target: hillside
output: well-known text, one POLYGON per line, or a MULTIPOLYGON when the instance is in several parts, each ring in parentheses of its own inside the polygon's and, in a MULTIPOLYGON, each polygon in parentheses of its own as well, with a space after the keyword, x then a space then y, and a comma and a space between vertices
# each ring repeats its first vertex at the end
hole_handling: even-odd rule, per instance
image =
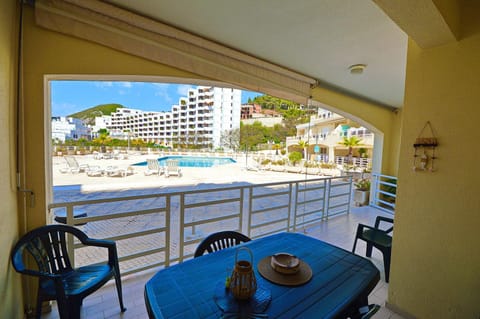
POLYGON ((248 103, 253 103, 261 105, 263 109, 266 109, 275 110, 278 112, 282 113, 286 110, 294 108, 294 109, 298 109, 300 106, 299 104, 288 100, 278 98, 268 95, 262 95, 254 98, 253 100, 249 99, 248 103))
POLYGON ((101 104, 103 105, 98 105, 76 113, 69 115, 69 117, 80 119, 86 124, 93 125, 95 124, 95 117, 105 115, 109 115, 114 112, 119 108, 124 108, 124 106, 120 104, 101 104))

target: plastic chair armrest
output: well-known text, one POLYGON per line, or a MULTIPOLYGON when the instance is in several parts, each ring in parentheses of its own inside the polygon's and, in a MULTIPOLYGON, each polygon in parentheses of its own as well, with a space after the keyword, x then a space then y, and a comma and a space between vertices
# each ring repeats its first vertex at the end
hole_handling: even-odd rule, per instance
POLYGON ((45 279, 49 279, 54 280, 58 279, 62 277, 61 275, 43 272, 37 270, 27 269, 21 269, 17 271, 23 274, 41 278, 45 279))
POLYGON ((87 239, 81 240, 82 244, 90 246, 104 247, 106 248, 115 247, 116 245, 116 243, 114 241, 110 240, 105 240, 88 238, 87 239))
MULTIPOLYGON (((382 221, 384 222, 393 224, 394 222, 393 218, 385 217, 381 216, 377 216, 376 219, 375 224, 375 228, 379 229, 380 224, 382 221)), ((393 228, 392 226, 390 231, 394 229, 393 228)))
POLYGON ((385 230, 379 229, 378 228, 363 224, 358 224, 357 232, 357 236, 363 233, 364 229, 367 229, 372 230, 378 232, 389 233, 385 230))

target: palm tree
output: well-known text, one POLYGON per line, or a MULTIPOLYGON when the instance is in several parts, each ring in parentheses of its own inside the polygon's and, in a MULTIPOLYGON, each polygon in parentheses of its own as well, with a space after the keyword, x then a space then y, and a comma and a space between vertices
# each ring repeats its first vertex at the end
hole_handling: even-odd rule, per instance
POLYGON ((352 137, 343 137, 343 141, 339 142, 339 144, 344 145, 342 146, 348 147, 348 164, 352 164, 353 147, 364 145, 360 142, 362 142, 362 140, 355 136, 350 136, 352 137))
POLYGON ((94 145, 102 147, 101 148, 101 152, 104 153, 106 152, 106 146, 111 144, 112 139, 110 138, 109 133, 105 130, 99 130, 99 136, 95 139, 92 141, 94 145))
POLYGON ((276 144, 276 143, 272 145, 272 149, 275 150, 275 155, 278 155, 279 150, 281 147, 281 145, 280 144, 276 144))
POLYGON ((304 156, 307 160, 306 156, 307 158, 307 148, 309 145, 308 141, 299 140, 298 144, 303 150, 304 156))

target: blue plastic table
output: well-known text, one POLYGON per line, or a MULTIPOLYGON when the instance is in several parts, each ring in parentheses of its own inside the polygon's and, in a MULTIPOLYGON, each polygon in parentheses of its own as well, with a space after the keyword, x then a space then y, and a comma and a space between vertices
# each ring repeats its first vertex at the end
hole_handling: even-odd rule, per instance
MULTIPOLYGON (((292 253, 309 264, 313 272, 313 277, 309 282, 301 286, 282 286, 269 282, 256 271, 257 282, 271 291, 272 300, 266 311, 268 318, 340 318, 368 303, 367 297, 376 285, 380 277, 378 269, 368 260, 350 252, 305 235, 293 233, 282 233, 251 241, 242 245, 249 247, 253 253, 255 270, 259 261, 265 257, 280 252, 292 253)), ((145 299, 150 318, 221 318, 222 312, 214 301, 215 290, 219 282, 224 282, 227 275, 227 270, 232 271, 234 264, 236 246, 175 265, 160 271, 145 284, 145 299)))

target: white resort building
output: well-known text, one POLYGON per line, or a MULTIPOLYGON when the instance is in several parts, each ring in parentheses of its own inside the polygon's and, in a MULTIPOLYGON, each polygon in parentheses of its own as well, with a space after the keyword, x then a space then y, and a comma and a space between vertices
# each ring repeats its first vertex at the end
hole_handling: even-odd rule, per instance
POLYGON ((51 118, 51 122, 52 138, 62 142, 64 142, 69 139, 77 140, 81 138, 90 139, 90 128, 84 125, 82 121, 78 119, 70 117, 64 117, 56 116, 51 118))
POLYGON ((163 145, 171 145, 175 144, 211 146, 215 148, 219 147, 222 133, 240 127, 241 91, 237 89, 199 86, 195 89, 190 89, 187 97, 180 98, 179 105, 173 105, 170 112, 156 112, 122 108, 111 114, 111 123, 106 127, 110 132, 119 136, 124 132, 130 132, 133 137, 142 139, 146 142, 152 142, 163 145))
POLYGON ((297 125, 297 135, 293 137, 287 137, 286 142, 286 146, 289 151, 299 147, 299 142, 302 141, 308 142, 308 159, 328 163, 335 163, 341 165, 347 163, 348 147, 344 146, 340 144, 345 136, 348 138, 355 136, 360 139, 360 145, 353 148, 353 164, 362 167, 367 167, 371 166, 371 162, 374 140, 374 134, 365 128, 337 114, 327 110, 319 109, 318 113, 311 118, 309 123, 297 125))

